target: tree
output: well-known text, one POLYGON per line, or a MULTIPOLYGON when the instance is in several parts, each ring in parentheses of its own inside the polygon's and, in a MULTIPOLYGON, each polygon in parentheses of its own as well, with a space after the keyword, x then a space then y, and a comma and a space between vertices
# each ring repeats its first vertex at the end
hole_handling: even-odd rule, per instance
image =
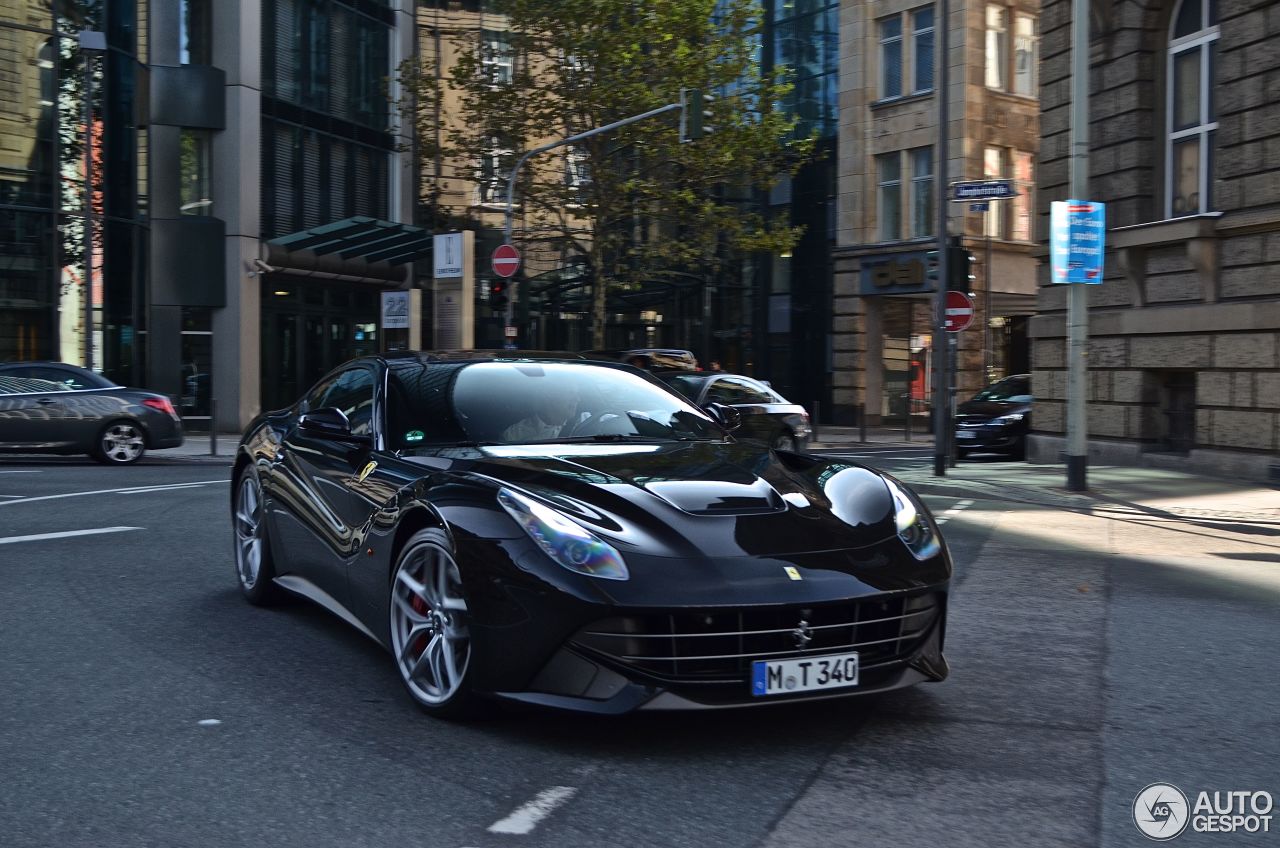
POLYGON ((413 101, 422 155, 469 164, 478 179, 503 192, 514 159, 530 148, 679 101, 684 87, 713 94, 708 123, 715 130, 696 142, 681 144, 677 130, 678 112, 634 124, 533 159, 520 173, 516 198, 527 226, 516 238, 557 242, 584 267, 592 282, 593 344, 604 348, 606 305, 610 290, 631 288, 658 275, 692 271, 713 280, 729 257, 744 251, 783 251, 793 246, 800 232, 785 222, 771 221, 751 202, 754 192, 769 189, 783 174, 794 173, 813 152, 812 139, 794 138, 795 121, 775 108, 790 88, 782 78, 764 79, 758 63, 761 25, 758 3, 746 0, 492 0, 493 11, 505 17, 506 31, 464 32, 456 36, 459 60, 446 70, 416 66, 402 75, 413 101), (443 131, 437 120, 442 104, 456 97, 461 114, 443 131))

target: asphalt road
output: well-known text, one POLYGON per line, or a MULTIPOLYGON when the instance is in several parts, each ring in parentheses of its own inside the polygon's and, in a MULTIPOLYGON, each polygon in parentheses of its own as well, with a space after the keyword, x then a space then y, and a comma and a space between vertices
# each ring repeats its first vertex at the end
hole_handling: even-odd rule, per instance
MULTIPOLYGON (((1268 789, 1280 797, 1275 705, 1280 699, 1278 603, 1280 535, 1221 533, 957 497, 929 497, 959 566, 948 631, 950 681, 873 699, 731 712, 642 715, 610 719, 522 711, 468 726, 431 720, 409 703, 386 654, 329 614, 301 602, 273 610, 253 609, 238 596, 232 565, 225 466, 152 462, 123 470, 67 460, 0 462, 0 623, 0 844, 7 846, 479 846, 1143 845, 1130 820, 1133 795, 1157 779, 1197 789, 1268 789)), ((1187 834, 1177 844, 1256 844, 1249 836, 1187 834)), ((867 461, 895 467, 928 459, 885 456, 867 461)))

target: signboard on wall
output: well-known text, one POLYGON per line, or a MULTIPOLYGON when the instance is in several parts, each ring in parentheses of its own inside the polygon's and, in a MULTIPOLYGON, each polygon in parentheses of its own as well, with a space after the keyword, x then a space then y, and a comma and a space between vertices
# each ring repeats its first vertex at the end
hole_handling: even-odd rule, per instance
POLYGON ((1051 207, 1050 234, 1051 283, 1066 283, 1101 284, 1103 280, 1103 260, 1105 244, 1105 204, 1091 201, 1068 200, 1052 202, 1051 207))
POLYGON ((408 329, 410 325, 410 293, 406 291, 382 291, 381 296, 381 325, 383 329, 408 329))
POLYGON ((464 252, 463 239, 463 233, 454 233, 436 234, 433 239, 433 251, 434 277, 438 279, 462 277, 464 272, 463 263, 464 252))
POLYGON ((933 292, 933 288, 927 276, 927 252, 919 251, 863 257, 861 263, 859 294, 863 296, 916 294, 933 292))

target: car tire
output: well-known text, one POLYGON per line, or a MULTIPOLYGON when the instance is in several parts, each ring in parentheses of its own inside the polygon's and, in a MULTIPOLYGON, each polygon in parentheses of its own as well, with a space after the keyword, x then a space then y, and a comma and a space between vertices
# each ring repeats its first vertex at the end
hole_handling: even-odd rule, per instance
POLYGON ((958 460, 963 460, 967 458, 971 450, 957 448, 956 455, 958 460))
POLYGON ((1011 458, 1017 460, 1025 460, 1027 452, 1026 436, 1021 436, 1018 440, 1014 447, 1010 453, 1011 458))
POLYGON ((798 453, 799 449, 797 441, 790 431, 784 430, 774 437, 770 444, 771 448, 778 450, 785 450, 798 453))
POLYGON ((90 456, 102 463, 110 465, 126 465, 136 463, 146 453, 146 444, 144 432, 137 422, 127 419, 120 419, 107 423, 98 433, 90 456))
POLYGON ((270 606, 280 602, 286 593, 274 582, 276 573, 267 534, 262 488, 257 473, 252 466, 246 466, 234 482, 234 496, 232 514, 236 572, 241 591, 247 601, 256 606, 270 606))
POLYGON ((429 528, 417 532, 406 541, 396 558, 390 581, 388 611, 389 643, 399 677, 413 700, 423 710, 432 716, 453 720, 478 718, 486 713, 485 706, 469 686, 476 663, 469 632, 470 617, 460 570, 451 552, 448 537, 439 528, 429 528))

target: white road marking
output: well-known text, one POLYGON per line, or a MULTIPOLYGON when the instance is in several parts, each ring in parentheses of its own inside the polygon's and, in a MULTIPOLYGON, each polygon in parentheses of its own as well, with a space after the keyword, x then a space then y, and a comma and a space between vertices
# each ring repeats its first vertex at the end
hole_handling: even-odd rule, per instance
POLYGON ((532 800, 514 811, 505 818, 491 825, 487 830, 492 833, 527 835, 556 808, 569 800, 577 791, 576 787, 556 786, 547 789, 540 793, 532 800))
POLYGON ((935 517, 935 523, 940 525, 946 523, 950 517, 954 516, 968 507, 973 505, 974 501, 969 499, 964 499, 957 502, 950 508, 946 510, 940 515, 935 517))
POLYGON ((199 725, 208 727, 220 725, 222 723, 221 720, 215 719, 204 719, 197 721, 199 725))
POLYGON ((0 498, 21 498, 26 496, 16 495, 0 495, 0 498))
POLYGON ((10 505, 65 498, 103 494, 120 494, 143 493, 201 486, 229 482, 228 480, 207 480, 187 483, 173 484, 160 487, 152 486, 134 487, 66 493, 61 494, 24 498, 0 503, 0 507, 10 505))
POLYGON ((46 540, 115 533, 143 529, 138 527, 119 526, 110 527, 18 536, 0 537, 0 544, 5 544, 46 540))
POLYGON ((43 473, 42 470, 0 470, 0 474, 12 474, 35 473, 43 473))

